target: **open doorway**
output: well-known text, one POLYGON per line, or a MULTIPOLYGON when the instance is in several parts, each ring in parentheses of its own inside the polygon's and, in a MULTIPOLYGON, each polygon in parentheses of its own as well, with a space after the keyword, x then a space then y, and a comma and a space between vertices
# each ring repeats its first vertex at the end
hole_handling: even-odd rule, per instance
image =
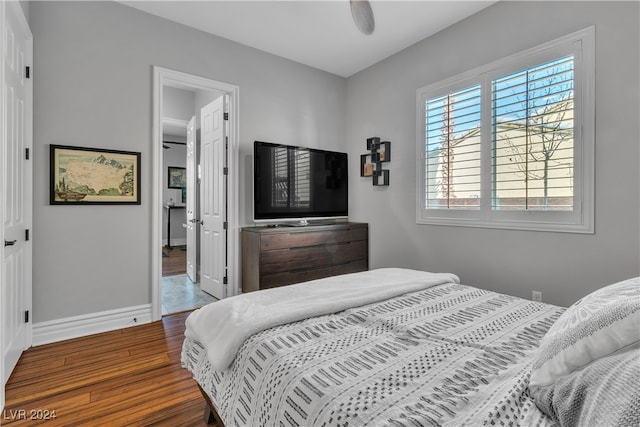
POLYGON ((199 127, 196 118, 201 105, 221 95, 217 92, 164 86, 163 91, 162 116, 162 169, 168 172, 163 176, 162 195, 163 212, 162 219, 162 283, 161 288, 162 316, 192 310, 203 306, 218 299, 201 289, 198 278, 197 263, 200 254, 199 241, 194 235, 198 228, 194 213, 199 201, 199 181, 193 172, 197 165, 197 156, 199 144, 199 127), (186 268, 190 260, 190 268, 186 268))
POLYGON ((165 314, 194 309, 214 300, 210 295, 221 298, 237 294, 238 260, 236 168, 237 162, 237 87, 223 83, 154 66, 154 134, 152 150, 154 154, 154 199, 153 226, 155 231, 152 241, 153 252, 152 293, 153 315, 155 321, 165 314), (197 258, 202 258, 202 268, 199 261, 193 269, 197 258))

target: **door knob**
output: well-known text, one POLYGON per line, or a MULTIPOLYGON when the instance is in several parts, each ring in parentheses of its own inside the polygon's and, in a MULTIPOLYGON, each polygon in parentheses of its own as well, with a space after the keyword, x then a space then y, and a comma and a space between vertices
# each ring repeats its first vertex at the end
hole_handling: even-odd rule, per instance
POLYGON ((7 246, 11 246, 16 245, 14 244, 18 241, 17 240, 13 240, 11 241, 5 240, 4 243, 5 248, 7 246))

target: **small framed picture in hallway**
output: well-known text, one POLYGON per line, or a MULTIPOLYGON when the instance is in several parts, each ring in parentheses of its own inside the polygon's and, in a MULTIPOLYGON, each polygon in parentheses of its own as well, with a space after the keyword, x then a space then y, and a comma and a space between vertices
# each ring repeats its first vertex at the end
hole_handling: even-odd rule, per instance
POLYGON ((179 189, 186 188, 186 168, 182 167, 176 167, 168 166, 168 188, 179 189))

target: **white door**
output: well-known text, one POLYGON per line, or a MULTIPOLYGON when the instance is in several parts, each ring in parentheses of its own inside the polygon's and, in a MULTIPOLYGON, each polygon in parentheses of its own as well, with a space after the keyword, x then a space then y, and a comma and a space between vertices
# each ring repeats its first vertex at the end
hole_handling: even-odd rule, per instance
POLYGON ((220 299, 225 298, 226 256, 226 235, 224 227, 226 219, 226 196, 225 191, 226 185, 224 171, 226 163, 224 112, 224 96, 221 96, 201 109, 201 126, 200 159, 201 170, 200 193, 201 242, 200 265, 200 285, 202 290, 220 299))
POLYGON ((198 281, 197 275, 198 271, 197 259, 198 249, 198 229, 197 206, 198 196, 196 192, 197 188, 197 166, 196 133, 195 116, 192 117, 187 126, 186 163, 186 212, 187 230, 186 234, 187 244, 187 274, 191 281, 195 283, 198 281))
POLYGON ((3 112, 2 145, 2 172, 3 176, 1 212, 2 224, 2 264, 0 280, 1 298, 2 375, 3 387, 22 353, 31 343, 30 313, 31 309, 32 247, 30 238, 32 215, 32 166, 30 158, 33 154, 31 145, 32 103, 32 84, 27 75, 31 60, 32 36, 18 2, 3 2, 0 6, 3 10, 2 27, 3 112))

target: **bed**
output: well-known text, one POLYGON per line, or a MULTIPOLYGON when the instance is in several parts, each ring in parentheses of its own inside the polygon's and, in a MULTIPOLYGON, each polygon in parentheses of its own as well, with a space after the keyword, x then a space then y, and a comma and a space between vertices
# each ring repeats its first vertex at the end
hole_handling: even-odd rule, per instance
POLYGON ((604 288, 567 309, 462 285, 456 276, 404 269, 378 269, 245 294, 211 304, 192 313, 187 320, 181 364, 192 373, 212 411, 224 426, 312 426, 561 425, 636 425, 640 424, 640 360, 638 347, 640 323, 640 283, 637 278, 604 288), (608 411, 593 411, 604 403, 608 411))

